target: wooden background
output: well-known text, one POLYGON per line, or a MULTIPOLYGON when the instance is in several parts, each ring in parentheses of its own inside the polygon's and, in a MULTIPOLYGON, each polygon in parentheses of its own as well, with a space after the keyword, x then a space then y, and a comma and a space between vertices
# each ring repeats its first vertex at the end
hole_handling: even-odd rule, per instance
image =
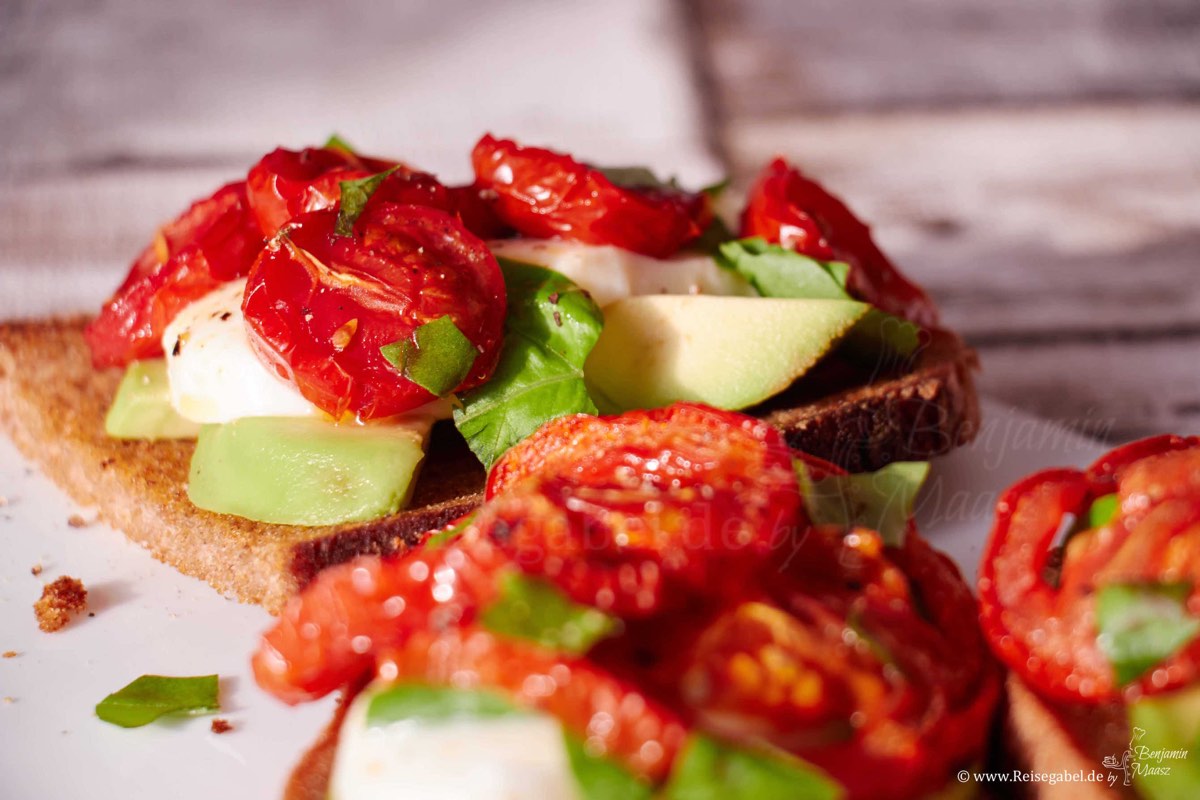
POLYGON ((1200 431, 1200 3, 1195 0, 807 0, 657 0, 394 3, 251 0, 177 4, 139 0, 0 0, 0 268, 0 316, 95 307, 159 220, 239 171, 276 143, 300 147, 337 130, 355 142, 462 178, 466 151, 484 128, 560 146, 599 161, 649 162, 698 183, 726 170, 742 186, 772 153, 786 154, 844 195, 874 225, 885 248, 940 301, 947 323, 965 333, 983 356, 985 393, 1077 428, 1118 439, 1163 430, 1200 431))

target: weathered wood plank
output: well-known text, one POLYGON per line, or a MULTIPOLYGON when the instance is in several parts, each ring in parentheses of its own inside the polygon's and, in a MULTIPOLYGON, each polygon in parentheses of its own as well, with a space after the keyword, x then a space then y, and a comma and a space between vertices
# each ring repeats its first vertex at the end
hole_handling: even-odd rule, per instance
POLYGON ((980 352, 983 369, 980 379, 980 390, 988 396, 1057 421, 1075 431, 1116 442, 1161 432, 1200 434, 1200 334, 1187 336, 1131 341, 1047 343, 1032 347, 1023 345, 983 347, 980 352))
POLYGON ((1136 105, 811 116, 730 122, 725 132, 735 174, 744 181, 774 153, 783 153, 841 194, 874 226, 881 243, 911 275, 932 289, 951 327, 984 338, 1024 331, 1168 330, 1200 322, 1200 282, 1195 279, 1200 262, 1200 104, 1136 105))
POLYGON ((899 3, 876 0, 828 0, 824 2, 794 2, 790 0, 704 0, 697 6, 707 35, 714 73, 720 76, 718 98, 724 117, 732 119, 824 110, 1034 102, 1161 97, 1196 97, 1200 90, 1200 5, 1193 0, 1059 0, 1049 3, 1038 0, 929 0, 899 3))

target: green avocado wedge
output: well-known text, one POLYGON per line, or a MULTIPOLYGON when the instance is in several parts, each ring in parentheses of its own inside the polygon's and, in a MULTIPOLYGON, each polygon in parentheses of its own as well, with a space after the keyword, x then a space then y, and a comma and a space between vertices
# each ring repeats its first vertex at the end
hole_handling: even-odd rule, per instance
POLYGON ((1200 796, 1200 685, 1164 694, 1143 697, 1129 706, 1129 717, 1134 739, 1131 743, 1131 757, 1136 766, 1134 782, 1140 794, 1150 800, 1184 800, 1200 796))
POLYGON ((187 493, 193 503, 203 509, 270 523, 313 526, 374 519, 393 514, 406 504, 424 452, 422 432, 398 425, 337 425, 317 418, 251 417, 220 425, 205 425, 201 430, 191 464, 187 493))
POLYGON ((677 401, 695 401, 726 409, 739 409, 754 405, 780 392, 811 369, 871 308, 857 301, 834 299, 789 299, 670 295, 637 296, 618 301, 605 308, 605 326, 585 365, 585 376, 599 404, 607 411, 661 407, 677 401))
POLYGON ((195 438, 199 432, 200 425, 184 418, 175 411, 170 402, 168 377, 164 358, 132 362, 126 369, 105 419, 105 430, 108 436, 120 439, 158 440, 195 438))

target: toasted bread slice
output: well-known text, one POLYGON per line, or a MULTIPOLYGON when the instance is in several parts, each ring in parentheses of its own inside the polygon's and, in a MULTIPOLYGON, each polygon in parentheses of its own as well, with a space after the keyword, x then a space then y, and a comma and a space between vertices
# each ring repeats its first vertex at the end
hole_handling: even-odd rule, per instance
MULTIPOLYGON (((7 323, 0 326, 0 423, 17 446, 80 504, 97 507, 100 519, 149 549, 154 556, 187 574, 202 578, 223 594, 276 611, 323 567, 366 553, 388 553, 408 547, 420 534, 459 517, 479 503, 485 473, 452 429, 436 430, 409 509, 378 521, 321 527, 301 527, 260 523, 198 509, 187 499, 186 484, 193 443, 116 441, 104 434, 104 418, 120 378, 119 370, 94 371, 83 335, 84 318, 7 323)), ((839 376, 834 384, 844 388, 820 399, 786 395, 758 413, 783 430, 792 445, 856 471, 876 468, 894 460, 927 459, 972 439, 978 428, 978 406, 971 375, 977 364, 974 353, 951 334, 937 334, 919 356, 912 371, 863 385, 863 378, 839 376)))
POLYGON ((1027 783, 1015 788, 1020 796, 1036 797, 1040 800, 1114 800, 1137 796, 1124 785, 1125 774, 1119 769, 1107 769, 1102 763, 1105 756, 1114 756, 1119 760, 1128 746, 1130 735, 1125 712, 1119 705, 1099 706, 1068 706, 1043 699, 1011 673, 1007 680, 1008 703, 1003 726, 1005 751, 1016 770, 1048 776, 1089 776, 1097 772, 1106 780, 1094 781, 1064 780, 1027 783))

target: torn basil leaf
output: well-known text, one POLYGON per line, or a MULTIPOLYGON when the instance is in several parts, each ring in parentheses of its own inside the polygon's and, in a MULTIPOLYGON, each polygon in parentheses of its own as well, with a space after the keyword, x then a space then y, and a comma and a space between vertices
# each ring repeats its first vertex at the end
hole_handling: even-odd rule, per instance
POLYGON ((380 690, 371 697, 366 714, 366 724, 372 728, 403 720, 440 721, 461 718, 484 718, 526 713, 503 695, 494 691, 478 689, 463 689, 420 683, 399 683, 380 690))
POLYGON ((1122 583, 1105 585, 1098 590, 1096 616, 1098 632, 1097 644, 1112 665, 1119 685, 1127 685, 1167 659, 1195 638, 1200 631, 1200 620, 1188 613, 1186 603, 1192 587, 1189 582, 1149 583, 1122 583))
POLYGON ((594 167, 600 172, 614 185, 624 188, 642 188, 680 190, 680 186, 673 177, 667 181, 660 180, 651 169, 639 166, 628 166, 626 167, 594 167))
POLYGON ((606 757, 592 755, 587 752, 583 742, 576 736, 564 730, 563 737, 569 763, 582 800, 650 800, 653 796, 653 789, 618 763, 606 757))
POLYGON ((95 708, 96 715, 102 720, 126 728, 143 726, 166 714, 185 713, 195 714, 219 710, 218 694, 219 690, 218 676, 214 674, 195 677, 175 677, 151 675, 143 675, 124 687, 104 698, 95 708))
POLYGON ((616 619, 592 607, 575 603, 549 581, 512 571, 501 578, 499 597, 483 611, 480 620, 484 627, 497 634, 532 641, 549 649, 574 654, 586 653, 596 642, 614 633, 620 627, 616 619))
POLYGON ((397 170, 397 166, 363 179, 339 182, 340 192, 340 205, 335 227, 335 234, 339 236, 352 236, 354 224, 362 213, 368 200, 386 178, 397 170))
POLYGON ((380 351, 384 358, 411 381, 438 397, 446 396, 465 380, 478 354, 474 345, 456 326, 450 316, 446 315, 418 327, 412 337, 382 346, 380 351))
MULTIPOLYGON (((846 289, 850 266, 843 262, 823 262, 767 242, 759 237, 724 242, 718 247, 717 264, 743 275, 763 297, 805 299, 854 299, 846 289)), ((873 307, 854 327, 846 337, 845 347, 861 357, 874 358, 881 353, 909 358, 920 345, 920 328, 912 323, 873 307)))
POLYGON ((929 464, 925 462, 894 462, 875 472, 846 475, 832 475, 815 481, 802 461, 794 461, 806 510, 813 523, 837 525, 846 528, 858 526, 877 531, 888 546, 898 546, 902 544, 916 498, 929 472, 929 464))
POLYGON ((694 732, 689 736, 675 762, 663 795, 664 800, 724 800, 728 798, 753 798, 757 800, 833 800, 845 796, 842 786, 814 766, 782 752, 756 752, 728 745, 694 732))
POLYGON ((502 258, 499 262, 505 278, 508 302, 504 341, 496 369, 488 382, 459 396, 462 406, 454 411, 454 422, 479 460, 488 468, 509 448, 550 420, 570 413, 597 413, 584 381, 583 366, 603 327, 601 310, 587 293, 561 274, 542 267, 502 258))
POLYGON ((328 149, 337 150, 352 155, 356 154, 354 148, 336 133, 330 135, 322 147, 324 149, 328 149))

